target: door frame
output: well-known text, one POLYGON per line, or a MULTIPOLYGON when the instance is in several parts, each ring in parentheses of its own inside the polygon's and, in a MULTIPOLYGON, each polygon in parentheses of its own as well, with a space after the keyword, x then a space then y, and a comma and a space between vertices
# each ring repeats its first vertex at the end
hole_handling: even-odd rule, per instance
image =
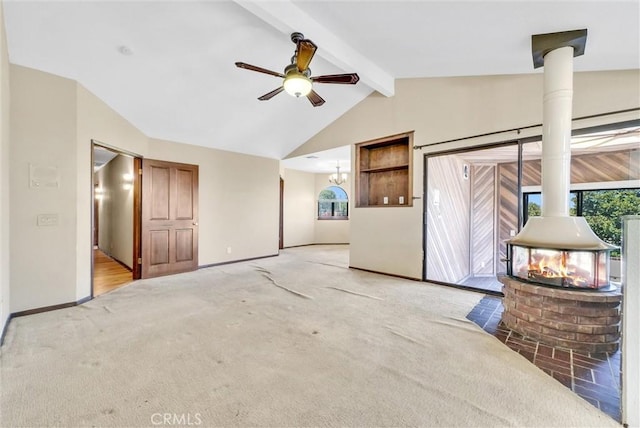
POLYGON ((91 220, 91 243, 90 250, 91 257, 90 272, 91 276, 90 299, 94 299, 94 259, 93 255, 94 249, 94 232, 96 215, 94 171, 94 150, 96 146, 104 148, 114 152, 132 157, 134 166, 133 193, 133 238, 132 249, 133 259, 132 278, 134 281, 141 278, 141 195, 142 197, 141 188, 142 157, 138 154, 110 145, 95 139, 91 139, 90 174, 90 186, 91 208, 90 212, 91 220))
POLYGON ((142 265, 141 231, 142 217, 142 157, 134 157, 134 170, 133 193, 133 260, 132 279, 135 280, 141 279, 142 265))
MULTIPOLYGON (((511 139, 497 142, 446 150, 430 152, 423 155, 423 211, 422 215, 423 231, 422 247, 423 251, 422 270, 422 281, 426 281, 455 288, 485 293, 489 295, 502 296, 502 292, 490 290, 484 290, 464 285, 430 279, 427 278, 427 259, 429 255, 427 250, 428 230, 428 175, 429 171, 428 164, 428 160, 432 158, 482 150, 488 150, 501 147, 516 146, 518 151, 518 159, 514 160, 518 163, 517 179, 518 199, 521 200, 522 167, 521 163, 522 153, 522 145, 529 142, 537 141, 537 137, 529 137, 520 139, 511 139)), ((521 218, 519 215, 517 228, 518 232, 522 226, 521 218)), ((497 235, 497 231, 494 230, 494 242, 496 243, 500 240, 497 235)), ((518 211, 521 212, 520 202, 518 202, 518 211)), ((499 258, 496 252, 496 264, 499 258)))
POLYGON ((285 187, 284 179, 280 175, 279 182, 279 250, 284 249, 284 185, 285 187))

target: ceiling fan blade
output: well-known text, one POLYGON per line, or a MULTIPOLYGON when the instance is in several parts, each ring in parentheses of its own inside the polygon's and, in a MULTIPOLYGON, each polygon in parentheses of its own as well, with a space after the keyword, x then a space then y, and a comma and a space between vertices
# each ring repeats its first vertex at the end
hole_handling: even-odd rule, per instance
POLYGON ((350 73, 348 74, 327 75, 313 77, 310 79, 314 82, 319 83, 344 84, 356 84, 359 80, 359 76, 355 73, 350 73))
POLYGON ((258 100, 265 101, 270 99, 284 90, 284 86, 283 88, 282 86, 270 92, 266 94, 265 94, 258 98, 258 100))
POLYGON ((316 107, 323 105, 326 101, 321 97, 313 90, 311 90, 311 91, 307 96, 307 97, 313 106, 316 107))
POLYGON ((300 72, 303 72, 308 69, 310 63, 318 47, 310 40, 304 39, 298 42, 297 47, 296 61, 297 67, 300 72))
POLYGON ((241 62, 236 62, 235 65, 239 68, 241 68, 266 74, 282 78, 286 78, 285 77, 282 73, 280 73, 259 67, 241 62))

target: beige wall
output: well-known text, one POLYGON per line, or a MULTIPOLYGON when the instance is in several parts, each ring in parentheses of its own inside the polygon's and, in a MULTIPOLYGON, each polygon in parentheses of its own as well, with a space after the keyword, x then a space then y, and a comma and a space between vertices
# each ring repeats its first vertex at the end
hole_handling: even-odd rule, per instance
POLYGON ((279 161, 277 160, 190 145, 150 139, 148 158, 199 165, 199 266, 278 254, 279 208, 279 161))
POLYGON ((78 165, 76 154, 76 85, 73 81, 21 67, 11 66, 11 89, 10 218, 12 237, 10 241, 11 263, 11 311, 15 312, 37 307, 47 306, 76 300, 75 283, 77 245, 76 224, 76 189, 78 165), (49 169, 58 176, 58 186, 30 186, 30 165, 49 169), (43 214, 57 216, 57 225, 37 226, 37 217, 43 214))
POLYGON ((200 165, 200 207, 199 264, 204 265, 278 254, 279 161, 166 141, 151 140, 82 86, 73 81, 28 68, 12 65, 10 87, 14 95, 11 99, 10 201, 12 238, 9 244, 12 257, 10 278, 11 298, 8 313, 82 300, 91 295, 92 230, 91 225, 93 173, 91 162, 91 140, 127 153, 149 158, 200 165), (48 167, 56 170, 60 178, 58 188, 29 188, 29 164, 48 167), (37 226, 38 214, 56 214, 59 223, 53 226, 37 226))
MULTIPOLYGON (((315 174, 315 190, 314 195, 316 202, 314 206, 315 219, 314 236, 314 243, 319 244, 345 244, 349 243, 350 235, 350 220, 317 220, 317 200, 320 193, 323 189, 333 185, 328 182, 329 173, 319 174, 315 174)), ((347 182, 339 186, 346 192, 349 199, 349 213, 356 202, 351 197, 352 178, 351 174, 347 174, 347 182)))
POLYGON ((283 178, 284 178, 283 235, 284 247, 304 245, 309 245, 315 243, 316 203, 316 179, 315 174, 291 169, 285 169, 283 178))
POLYGON ((9 202, 10 198, 9 175, 9 158, 10 122, 9 65, 3 14, 3 6, 0 2, 0 334, 2 333, 10 313, 10 250, 9 246, 10 234, 9 202))
POLYGON ((98 245, 100 249, 111 257, 121 262, 133 270, 133 192, 132 181, 124 181, 124 174, 133 177, 133 157, 120 154, 114 158, 100 169, 96 174, 98 186, 102 189, 101 196, 98 200, 99 225, 98 229, 99 233, 98 245))
MULTIPOLYGON (((421 145, 497 131, 538 124, 542 122, 542 73, 526 75, 417 79, 404 79, 396 81, 396 95, 387 99, 375 92, 288 156, 293 157, 408 131, 415 130, 414 145, 421 145)), ((351 212, 351 233, 350 262, 351 266, 416 278, 422 278, 423 200, 417 199, 412 208, 354 208, 351 212)), ((574 117, 579 117, 636 108, 640 97, 640 70, 631 71, 576 73, 574 80, 574 117)), ((423 198, 423 153, 512 139, 529 135, 541 135, 540 127, 524 131, 440 145, 414 152, 413 196, 423 198)), ((574 127, 582 127, 639 117, 637 112, 615 117, 597 118, 574 123, 574 127)))
POLYGON ((99 249, 109 255, 109 251, 111 239, 110 233, 111 227, 111 206, 109 194, 109 189, 107 169, 107 164, 94 173, 94 180, 96 204, 95 206, 96 214, 95 214, 98 219, 97 245, 99 249))
MULTIPOLYGON (((289 169, 284 169, 282 173, 284 180, 284 247, 318 244, 348 244, 350 237, 350 220, 318 220, 318 197, 321 191, 331 185, 328 181, 329 173, 312 173, 289 169)), ((350 203, 349 209, 351 210, 351 175, 348 174, 347 182, 341 186, 347 193, 350 203)))

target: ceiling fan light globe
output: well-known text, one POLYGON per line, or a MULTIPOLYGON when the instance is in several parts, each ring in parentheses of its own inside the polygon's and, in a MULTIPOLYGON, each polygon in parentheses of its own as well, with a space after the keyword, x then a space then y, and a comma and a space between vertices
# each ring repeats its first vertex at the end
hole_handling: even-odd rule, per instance
POLYGON ((307 95, 311 92, 312 86, 312 80, 302 74, 298 73, 290 73, 285 77, 283 85, 286 92, 293 96, 298 97, 302 97, 307 95))

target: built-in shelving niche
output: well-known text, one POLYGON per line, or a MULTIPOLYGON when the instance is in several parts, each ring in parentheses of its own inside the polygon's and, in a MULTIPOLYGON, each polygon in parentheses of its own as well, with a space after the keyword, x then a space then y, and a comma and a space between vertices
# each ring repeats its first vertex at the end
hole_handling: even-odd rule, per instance
POLYGON ((356 207, 403 207, 412 206, 412 181, 413 131, 356 144, 356 172, 355 176, 356 202, 356 207))

